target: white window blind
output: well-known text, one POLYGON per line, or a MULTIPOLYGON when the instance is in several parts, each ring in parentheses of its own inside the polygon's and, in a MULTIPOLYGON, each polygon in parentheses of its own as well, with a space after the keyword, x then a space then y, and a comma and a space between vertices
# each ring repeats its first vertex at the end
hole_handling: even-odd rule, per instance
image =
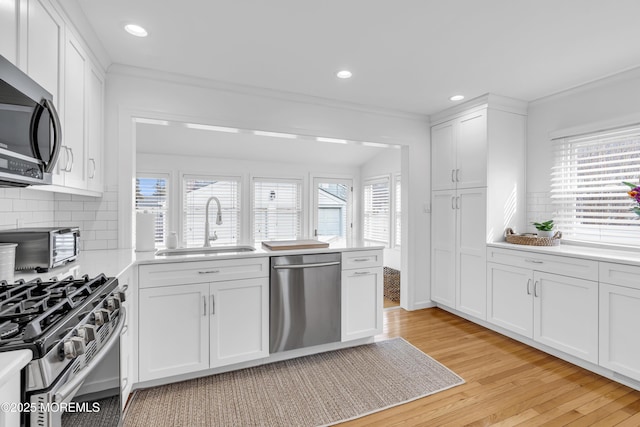
POLYGON ((640 176, 640 125, 554 140, 555 164, 553 168, 551 184, 552 199, 558 210, 555 220, 558 229, 563 232, 563 237, 574 240, 640 246, 640 222, 637 215, 630 211, 634 201, 627 194, 629 188, 621 183, 624 181, 636 183, 640 176))
POLYGON ((395 237, 395 246, 401 246, 401 221, 402 217, 401 210, 401 175, 395 175, 395 192, 394 196, 395 210, 395 231, 394 229, 395 237))
POLYGON ((146 210, 156 215, 155 232, 155 242, 162 244, 164 241, 167 229, 168 199, 168 192, 167 187, 169 175, 155 174, 141 174, 136 177, 135 210, 141 212, 146 210))
POLYGON ((253 182, 254 190, 254 241, 287 240, 295 239, 301 236, 302 208, 302 182, 298 180, 287 180, 254 178, 253 182))
POLYGON ((235 244, 239 241, 241 219, 240 218, 240 179, 232 177, 214 177, 186 175, 183 178, 183 238, 185 246, 200 246, 204 245, 205 223, 205 211, 207 200, 211 197, 216 197, 220 200, 222 219, 222 225, 216 225, 217 207, 215 200, 211 201, 209 208, 209 220, 211 236, 215 232, 219 239, 210 241, 211 245, 235 244))
POLYGON ((387 179, 365 181, 364 190, 364 240, 367 242, 389 245, 390 240, 389 234, 390 230, 390 202, 389 179, 387 179))

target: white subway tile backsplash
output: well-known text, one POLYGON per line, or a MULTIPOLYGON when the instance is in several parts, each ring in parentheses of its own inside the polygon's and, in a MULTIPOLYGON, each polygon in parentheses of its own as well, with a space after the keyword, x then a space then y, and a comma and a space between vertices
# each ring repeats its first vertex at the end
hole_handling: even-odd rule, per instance
POLYGON ((80 196, 29 189, 0 189, 0 229, 11 229, 19 227, 50 226, 79 226, 81 233, 81 250, 102 249, 114 249, 118 247, 117 233, 118 227, 117 213, 118 205, 117 187, 112 186, 105 191, 102 198, 80 196))

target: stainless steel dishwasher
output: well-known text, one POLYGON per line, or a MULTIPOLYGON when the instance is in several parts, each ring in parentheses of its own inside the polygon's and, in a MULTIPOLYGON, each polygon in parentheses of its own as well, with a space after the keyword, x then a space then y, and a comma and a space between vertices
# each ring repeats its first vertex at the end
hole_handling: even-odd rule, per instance
POLYGON ((272 353, 340 341, 341 337, 341 254, 337 253, 282 256, 271 257, 270 284, 270 352, 272 353))

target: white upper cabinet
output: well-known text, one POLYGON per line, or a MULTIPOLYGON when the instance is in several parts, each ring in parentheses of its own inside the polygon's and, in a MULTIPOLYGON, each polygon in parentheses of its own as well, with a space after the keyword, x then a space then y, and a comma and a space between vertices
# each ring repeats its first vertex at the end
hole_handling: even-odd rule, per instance
POLYGON ((15 65, 17 65, 18 53, 18 12, 19 0, 3 0, 0 4, 0 54, 15 65))
POLYGON ((62 107, 60 96, 61 91, 62 57, 64 34, 64 22, 60 16, 46 0, 27 0, 26 64, 21 66, 27 73, 33 79, 53 95, 53 100, 59 111, 62 107))
POLYGON ((432 128, 432 155, 434 160, 432 170, 432 186, 433 190, 455 189, 481 187, 486 186, 487 157, 486 153, 487 141, 487 117, 486 110, 480 110, 448 121, 432 128))
POLYGON ((85 108, 87 81, 86 77, 88 68, 86 55, 79 42, 68 30, 65 39, 64 106, 63 122, 62 157, 64 162, 60 166, 61 175, 64 179, 64 185, 69 187, 80 188, 86 187, 85 153, 86 129, 86 113, 85 108))
POLYGON ((103 120, 104 114, 104 80, 101 73, 93 66, 88 67, 87 84, 87 109, 86 113, 87 125, 87 143, 86 148, 87 152, 85 165, 87 172, 87 189, 91 191, 102 192, 103 188, 104 170, 103 166, 104 148, 103 140, 104 130, 103 120))

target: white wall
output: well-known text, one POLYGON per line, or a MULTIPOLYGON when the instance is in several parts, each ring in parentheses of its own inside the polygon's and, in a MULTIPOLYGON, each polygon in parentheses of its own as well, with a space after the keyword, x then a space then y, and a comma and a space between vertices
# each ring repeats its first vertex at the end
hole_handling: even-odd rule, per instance
MULTIPOLYGON (((528 222, 551 218, 554 208, 549 198, 551 168, 553 163, 553 152, 549 134, 567 130, 568 134, 590 131, 627 124, 640 123, 640 67, 626 72, 532 102, 529 106, 527 145, 527 199, 528 222)), ((533 226, 529 226, 532 232, 533 226)))
MULTIPOLYGON (((370 178, 384 176, 388 176, 390 180, 390 188, 391 204, 393 208, 393 200, 395 197, 395 184, 394 177, 401 172, 401 150, 397 149, 387 149, 379 154, 363 165, 360 169, 362 182, 370 178)), ((384 248, 384 265, 402 271, 402 259, 400 247, 384 248)), ((393 223, 389 226, 394 227, 393 223)))
POLYGON ((403 171, 407 170, 407 199, 408 227, 412 230, 407 239, 407 249, 410 254, 406 276, 411 285, 408 308, 426 307, 430 304, 429 285, 429 216, 423 210, 429 199, 429 125, 427 117, 375 110, 359 106, 342 104, 322 99, 258 90, 244 90, 198 79, 114 66, 107 73, 106 100, 106 127, 107 165, 116 165, 106 177, 107 184, 119 186, 119 240, 121 248, 129 245, 132 223, 133 172, 136 162, 134 117, 149 117, 158 119, 177 120, 216 125, 355 140, 399 144, 409 148, 403 151, 403 171))

